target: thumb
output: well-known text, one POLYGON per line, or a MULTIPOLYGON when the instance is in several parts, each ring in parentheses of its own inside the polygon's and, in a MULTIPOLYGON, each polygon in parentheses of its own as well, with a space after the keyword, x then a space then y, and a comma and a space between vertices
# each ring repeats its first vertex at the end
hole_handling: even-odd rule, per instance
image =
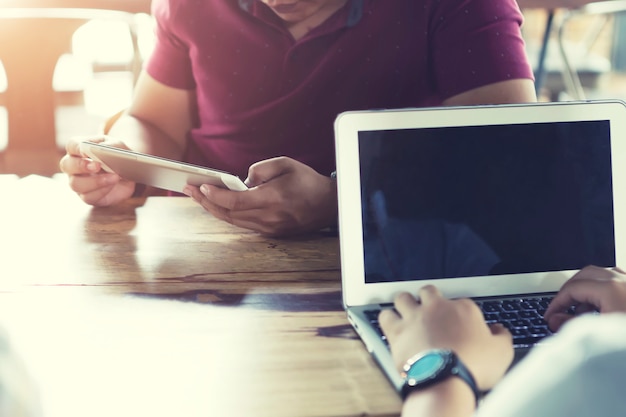
POLYGON ((292 160, 285 157, 276 157, 255 163, 248 168, 248 176, 244 182, 250 187, 254 187, 260 185, 285 174, 292 170, 292 160))
POLYGON ((571 315, 566 313, 555 313, 549 318, 548 323, 548 327, 554 332, 558 331, 564 324, 572 318, 575 317, 571 315))

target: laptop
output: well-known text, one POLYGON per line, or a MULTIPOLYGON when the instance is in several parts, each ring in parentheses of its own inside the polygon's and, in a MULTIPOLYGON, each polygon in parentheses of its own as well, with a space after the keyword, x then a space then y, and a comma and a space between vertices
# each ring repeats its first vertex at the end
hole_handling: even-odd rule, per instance
POLYGON ((486 321, 501 322, 512 330, 517 359, 550 334, 541 316, 552 296, 576 271, 590 264, 609 268, 626 263, 626 104, 620 101, 538 103, 511 105, 361 111, 341 113, 335 123, 343 304, 351 323, 397 391, 403 385, 381 332, 376 328, 379 309, 392 307, 393 296, 402 290, 415 294, 425 284, 435 284, 447 298, 471 297, 482 307, 486 321))

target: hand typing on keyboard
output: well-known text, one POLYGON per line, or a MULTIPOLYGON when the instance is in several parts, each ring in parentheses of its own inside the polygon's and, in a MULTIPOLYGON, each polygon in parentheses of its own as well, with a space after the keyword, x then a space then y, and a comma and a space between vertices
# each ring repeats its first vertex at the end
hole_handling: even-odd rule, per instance
MULTIPOLYGON (((530 331, 523 337, 532 338, 534 333, 540 333, 542 329, 556 331, 567 321, 579 315, 590 312, 609 313, 619 312, 626 313, 626 273, 616 268, 611 270, 590 266, 581 270, 565 283, 557 295, 551 300, 547 298, 499 300, 495 304, 488 300, 481 300, 476 303, 469 299, 448 300, 433 286, 426 286, 419 291, 417 299, 407 293, 398 294, 394 303, 395 309, 382 310, 379 317, 380 326, 386 337, 398 369, 410 358, 420 353, 433 349, 451 349, 467 367, 482 390, 490 389, 503 377, 513 358, 513 340, 519 340, 517 334, 523 329, 530 331)), ((450 378, 419 390, 411 391, 404 404, 403 415, 471 415, 475 410, 471 391, 457 378, 450 378)), ((516 367, 524 366, 523 360, 516 367)))
POLYGON ((617 268, 610 270, 593 266, 589 266, 581 270, 565 283, 546 310, 544 317, 551 330, 556 331, 567 321, 579 315, 591 312, 607 313, 616 312, 626 312, 626 275, 621 269, 617 268))
POLYGON ((388 339, 396 365, 400 369, 407 359, 416 353, 439 348, 450 349, 456 353, 473 375, 480 389, 485 390, 491 389, 507 370, 513 358, 513 351, 510 332, 500 324, 486 325, 480 310, 474 302, 468 299, 450 300, 444 298, 435 286, 424 286, 419 293, 419 302, 410 294, 402 293, 397 296, 394 303, 397 313, 392 310, 383 310, 379 317, 380 324, 388 339))

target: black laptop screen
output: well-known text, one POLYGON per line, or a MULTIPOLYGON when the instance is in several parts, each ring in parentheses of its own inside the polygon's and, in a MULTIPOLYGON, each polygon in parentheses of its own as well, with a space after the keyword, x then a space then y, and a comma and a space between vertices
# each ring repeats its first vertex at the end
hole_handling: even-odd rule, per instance
POLYGON ((359 131, 359 146, 366 283, 387 281, 432 279, 579 269, 589 264, 607 267, 615 265, 612 182, 611 177, 610 126, 608 121, 573 122, 373 131, 359 131))

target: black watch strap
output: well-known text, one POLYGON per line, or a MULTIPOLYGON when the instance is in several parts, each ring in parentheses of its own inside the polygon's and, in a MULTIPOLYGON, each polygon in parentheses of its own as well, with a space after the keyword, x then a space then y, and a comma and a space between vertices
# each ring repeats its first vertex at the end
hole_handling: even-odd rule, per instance
POLYGON ((450 373, 462 379, 470 388, 474 394, 477 404, 480 399, 482 395, 481 391, 478 387, 476 382, 473 376, 466 366, 455 355, 455 364, 451 369, 450 373))

